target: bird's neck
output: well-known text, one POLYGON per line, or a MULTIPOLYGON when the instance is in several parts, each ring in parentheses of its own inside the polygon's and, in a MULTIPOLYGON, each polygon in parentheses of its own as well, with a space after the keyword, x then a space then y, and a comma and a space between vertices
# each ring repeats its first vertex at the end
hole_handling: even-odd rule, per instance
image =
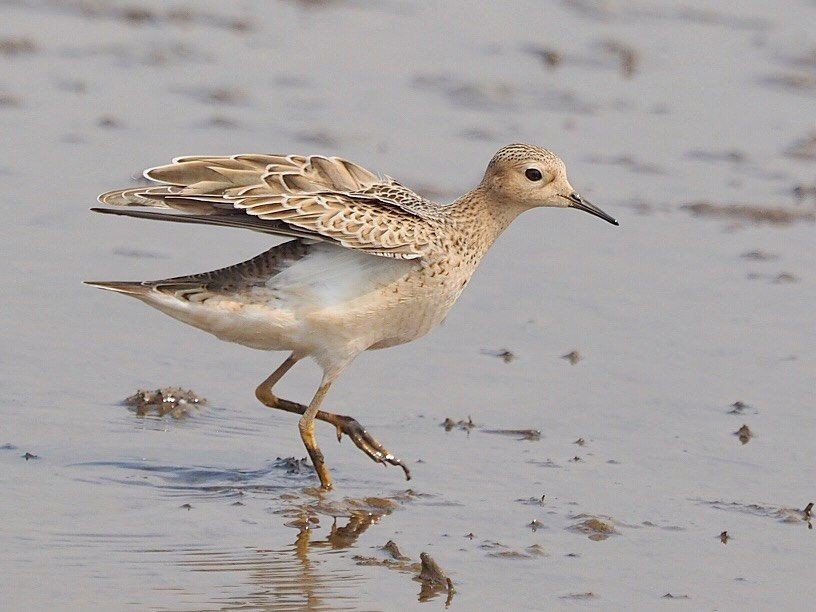
POLYGON ((486 186, 480 185, 451 204, 448 213, 450 222, 470 244, 472 248, 478 248, 482 255, 489 249, 498 237, 524 209, 498 200, 486 186))

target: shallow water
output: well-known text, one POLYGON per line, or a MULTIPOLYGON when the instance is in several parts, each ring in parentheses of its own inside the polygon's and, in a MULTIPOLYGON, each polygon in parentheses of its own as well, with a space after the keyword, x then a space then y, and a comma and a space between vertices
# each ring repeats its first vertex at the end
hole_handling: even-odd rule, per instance
MULTIPOLYGON (((652 608, 671 603, 695 609, 800 608, 816 596, 810 570, 814 537, 801 511, 816 495, 813 376, 816 354, 813 200, 794 198, 794 187, 814 182, 814 159, 790 151, 814 130, 814 3, 805 1, 724 3, 524 2, 502 7, 489 3, 248 2, 141 3, 149 12, 129 11, 119 2, 0 1, 0 173, 6 222, 1 226, 3 301, 0 317, 0 553, 2 607, 185 609, 256 608, 377 609, 445 607, 445 592, 426 599, 410 571, 362 563, 354 556, 388 558, 379 547, 393 539, 414 562, 425 550, 448 572, 456 588, 450 608, 652 608), (514 140, 550 146, 566 160, 573 186, 621 220, 620 229, 573 211, 541 210, 525 214, 501 238, 442 327, 409 346, 362 355, 334 387, 326 406, 354 416, 412 468, 410 484, 397 468, 381 469, 327 428, 318 433, 339 487, 322 501, 314 495, 312 475, 275 458, 303 455, 294 417, 258 405, 251 391, 284 357, 226 345, 141 305, 79 284, 86 278, 154 278, 213 269, 267 249, 269 239, 247 233, 106 218, 86 212, 98 192, 126 184, 142 168, 187 153, 285 152, 338 154, 390 175, 436 198, 450 199, 476 183, 495 148, 514 140), (185 419, 138 417, 118 402, 143 387, 190 386, 209 402, 185 419), (703 201, 798 211, 789 225, 757 222, 736 215, 696 216, 682 205, 703 201), (490 435, 496 429, 541 430, 541 436, 490 435), (744 445, 734 433, 745 423, 755 435, 744 445), (475 427, 441 427, 445 418, 475 422, 475 427), (575 349, 582 358, 573 365, 562 357, 575 349)), ((319 371, 312 365, 298 367, 281 384, 281 395, 302 401, 313 394, 319 371)))

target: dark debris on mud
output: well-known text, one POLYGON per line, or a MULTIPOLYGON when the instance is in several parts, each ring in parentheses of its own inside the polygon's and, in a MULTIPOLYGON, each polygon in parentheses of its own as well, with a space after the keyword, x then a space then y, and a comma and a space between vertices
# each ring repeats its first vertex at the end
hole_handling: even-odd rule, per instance
POLYGON ((743 445, 747 444, 755 435, 752 431, 747 424, 743 424, 737 431, 733 432, 733 435, 737 436, 740 443, 743 445))
POLYGON ((528 546, 522 550, 515 549, 497 541, 485 540, 479 546, 480 549, 487 551, 487 557, 512 560, 528 559, 548 556, 546 552, 541 545, 535 544, 528 546))
POLYGON ((770 206, 763 206, 748 204, 721 204, 702 201, 683 205, 680 207, 695 216, 715 218, 755 224, 765 223, 775 225, 788 225, 799 222, 816 222, 816 211, 770 206))
POLYGON ((192 391, 176 387, 165 387, 154 390, 139 390, 135 394, 124 399, 122 403, 126 406, 133 407, 138 416, 143 416, 154 414, 162 417, 168 414, 174 418, 182 418, 191 414, 194 408, 198 408, 206 403, 206 399, 192 391))
POLYGON ((602 517, 584 514, 579 514, 572 517, 574 519, 583 519, 567 528, 571 532, 586 534, 590 540, 597 541, 605 540, 611 536, 619 534, 610 517, 602 517))
POLYGON ((561 596, 560 599, 568 600, 581 601, 595 600, 599 597, 596 594, 590 591, 586 592, 580 593, 573 593, 561 596))
POLYGON ((314 472, 314 468, 306 456, 305 457, 298 459, 294 457, 285 457, 287 458, 276 457, 275 467, 284 468, 287 474, 297 474, 314 472))
POLYGON ((738 400, 730 405, 731 410, 728 411, 728 414, 741 415, 750 410, 754 414, 758 414, 758 410, 752 406, 740 400, 738 400))
POLYGON ((616 57, 618 61, 620 71, 623 77, 628 79, 633 77, 637 70, 639 62, 639 54, 634 48, 627 44, 616 40, 609 40, 602 44, 603 49, 608 53, 616 57))
POLYGON ((448 432, 454 429, 462 430, 468 433, 477 426, 476 425, 470 416, 465 420, 461 420, 455 421, 447 416, 441 424, 441 426, 448 432))
POLYGON ((799 277, 792 273, 788 272, 782 272, 774 274, 770 274, 757 272, 750 272, 745 276, 749 280, 765 280, 772 284, 793 284, 799 282, 799 277))
POLYGON ((516 359, 516 355, 511 351, 507 349, 494 350, 484 349, 480 352, 483 354, 499 358, 505 363, 510 363, 516 359))
POLYGON ((484 429, 482 433, 510 436, 522 441, 537 441, 541 439, 541 431, 537 429, 484 429))
POLYGON ((151 25, 181 26, 200 25, 213 27, 240 34, 254 29, 251 21, 242 17, 225 16, 188 7, 173 7, 171 2, 166 8, 154 8, 143 6, 106 2, 101 2, 94 0, 46 0, 39 3, 39 7, 77 15, 85 18, 106 19, 120 22, 136 27, 151 25))
POLYGON ((480 429, 470 416, 465 420, 461 420, 455 421, 448 417, 440 424, 447 432, 457 429, 465 432, 469 434, 474 429, 478 429, 483 433, 508 436, 513 437, 520 441, 537 441, 541 439, 541 431, 533 428, 525 429, 505 429, 501 428, 493 429, 480 429))
POLYGON ((35 53, 37 50, 37 46, 33 39, 26 37, 6 37, 4 38, 0 38, 0 55, 11 56, 26 55, 35 53))
POLYGON ((450 605, 455 591, 452 581, 435 561, 425 552, 420 553, 421 567, 420 573, 414 579, 422 583, 422 587, 419 596, 419 601, 423 602, 431 599, 442 592, 447 592, 446 607, 450 605))
POLYGON ((794 142, 785 150, 785 154, 789 157, 804 160, 816 160, 816 131, 794 142))
POLYGON ((747 504, 739 502, 727 502, 719 500, 702 500, 698 499, 693 501, 720 510, 748 514, 755 516, 770 518, 786 524, 798 524, 803 522, 807 524, 809 529, 812 529, 812 513, 814 505, 811 501, 802 509, 786 507, 782 507, 760 504, 747 504))
POLYGON ((754 249, 752 250, 746 251, 740 254, 741 258, 753 261, 770 261, 778 259, 779 255, 775 253, 772 253, 758 249, 754 249))
POLYGON ((378 549, 388 556, 383 557, 359 555, 355 555, 351 558, 360 566, 369 566, 382 567, 404 573, 412 574, 415 581, 421 583, 418 599, 422 602, 427 601, 443 593, 447 593, 446 607, 450 605, 455 590, 452 581, 430 555, 425 552, 420 553, 420 562, 413 562, 410 557, 401 552, 396 542, 390 540, 378 549))
POLYGON ((577 350, 574 350, 561 356, 561 359, 567 360, 571 365, 575 365, 583 358, 577 350))

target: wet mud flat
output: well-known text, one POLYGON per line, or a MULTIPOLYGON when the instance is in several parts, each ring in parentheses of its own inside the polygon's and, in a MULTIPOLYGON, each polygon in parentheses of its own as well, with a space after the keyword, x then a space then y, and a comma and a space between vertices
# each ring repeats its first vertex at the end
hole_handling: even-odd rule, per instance
MULTIPOLYGON (((816 369, 814 210, 814 64, 813 8, 805 3, 601 3, 572 0, 509 10, 493 3, 450 2, 436 8, 395 2, 153 2, 5 0, 0 5, 0 128, 6 140, 0 175, 4 197, 0 378, 0 590, 11 608, 291 609, 566 608, 803 608, 816 597, 812 574, 815 432, 811 375, 816 369), (337 386, 330 408, 355 417, 412 468, 409 490, 399 470, 377 467, 326 427, 317 433, 337 480, 337 491, 321 496, 299 440, 295 418, 258 405, 252 391, 284 358, 218 342, 148 309, 83 287, 83 278, 158 278, 219 267, 269 248, 268 239, 245 233, 94 218, 86 211, 97 195, 176 155, 276 152, 337 154, 389 175, 433 198, 451 200, 477 182, 491 153, 513 140, 548 145, 567 161, 573 185, 622 220, 618 229, 560 209, 533 211, 518 220, 498 242, 442 327, 414 344, 361 356, 337 386)), ((283 396, 302 401, 312 395, 319 373, 306 364, 284 382, 283 396)))

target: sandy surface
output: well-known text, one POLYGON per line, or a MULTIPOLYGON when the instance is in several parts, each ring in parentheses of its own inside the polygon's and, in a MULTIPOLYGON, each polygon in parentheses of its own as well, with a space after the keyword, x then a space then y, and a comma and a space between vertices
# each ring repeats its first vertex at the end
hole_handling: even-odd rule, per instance
MULTIPOLYGON (((411 564, 427 551, 454 581, 451 609, 570 608, 803 609, 816 597, 811 571, 815 536, 800 511, 816 497, 814 379, 816 352, 813 197, 816 69, 813 1, 720 3, 702 2, 521 2, 500 9, 495 3, 241 2, 140 3, 0 1, 0 183, 3 202, 0 335, 0 608, 213 610, 223 608, 405 609, 445 606, 445 592, 423 592, 411 564), (362 356, 334 387, 326 406, 356 417, 412 467, 411 484, 397 468, 381 469, 327 428, 318 432, 339 489, 322 501, 309 492, 314 476, 276 458, 304 455, 292 415, 273 413, 254 400, 253 389, 284 357, 221 343, 139 304, 80 285, 86 278, 146 279, 207 270, 240 261, 268 248, 268 238, 248 233, 107 218, 86 212, 98 192, 123 185, 143 168, 182 154, 260 152, 337 153, 446 201, 476 184, 495 149, 514 140, 550 146, 566 160, 573 186, 621 220, 620 229, 575 211, 539 210, 523 215, 498 242, 443 327, 414 344, 362 356), (209 400, 185 418, 138 416, 118 403, 137 388, 188 386, 209 400), (484 432, 507 428, 541 430, 537 441, 484 432), (389 539, 411 560, 384 564, 389 539), (788 223, 762 218, 764 208, 788 211, 788 223), (441 428, 444 418, 474 421, 474 428, 441 428), (734 433, 745 423, 754 435, 744 445, 734 433), (575 349, 582 357, 575 365, 560 357, 575 349), (489 354, 507 349, 516 356, 509 362, 489 354)), ((297 368, 282 384, 282 396, 303 401, 313 394, 319 371, 312 365, 297 368)))

